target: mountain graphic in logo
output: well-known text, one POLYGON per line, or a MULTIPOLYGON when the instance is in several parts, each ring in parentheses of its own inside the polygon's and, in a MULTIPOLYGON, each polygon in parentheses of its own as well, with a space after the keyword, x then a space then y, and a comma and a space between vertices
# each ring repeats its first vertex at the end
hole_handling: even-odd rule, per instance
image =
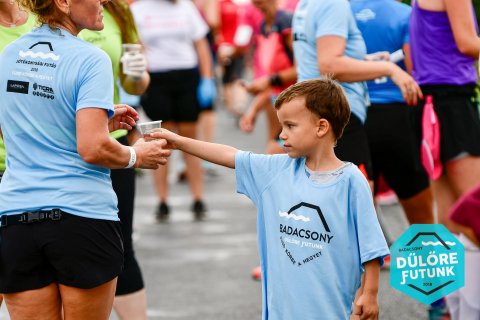
POLYGON ((19 54, 22 58, 28 57, 35 58, 39 58, 45 60, 50 59, 54 61, 58 61, 60 58, 60 56, 53 53, 53 47, 51 43, 49 42, 38 42, 27 48, 30 50, 26 51, 21 50, 20 49, 19 54), (48 48, 50 52, 47 53, 40 51, 35 52, 30 49, 32 49, 37 46, 43 46, 48 47, 48 48))
POLYGON ((303 208, 307 208, 312 209, 316 211, 319 217, 326 232, 330 232, 330 230, 326 220, 319 206, 304 202, 302 202, 292 207, 287 211, 289 212, 284 212, 280 211, 279 216, 284 218, 288 220, 289 219, 293 219, 297 221, 301 220, 305 222, 309 222, 310 218, 304 215, 299 213, 300 209, 303 208))

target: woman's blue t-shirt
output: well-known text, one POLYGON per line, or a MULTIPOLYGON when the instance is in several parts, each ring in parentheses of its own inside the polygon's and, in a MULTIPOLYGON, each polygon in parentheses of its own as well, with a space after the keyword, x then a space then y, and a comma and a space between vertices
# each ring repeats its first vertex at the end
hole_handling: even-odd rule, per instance
POLYGON ((0 125, 8 154, 5 173, 0 186, 0 215, 11 215, 29 211, 59 208, 72 214, 90 218, 117 220, 117 199, 112 187, 108 169, 86 163, 78 154, 76 136, 76 111, 86 108, 104 108, 110 117, 113 113, 113 80, 111 63, 107 55, 99 49, 79 39, 62 29, 52 30, 46 24, 17 39, 6 48, 0 58, 0 125))
MULTIPOLYGON (((364 60, 366 53, 366 47, 361 34, 357 27, 348 0, 301 0, 297 6, 294 15, 292 24, 294 37, 294 54, 297 67, 298 81, 320 78, 322 76, 317 61, 317 39, 326 36, 337 36, 345 39, 346 43, 344 55, 351 58, 359 60, 364 60)), ((366 108, 370 104, 368 94, 366 82, 340 82, 350 106, 351 112, 364 122, 366 118, 366 108)))

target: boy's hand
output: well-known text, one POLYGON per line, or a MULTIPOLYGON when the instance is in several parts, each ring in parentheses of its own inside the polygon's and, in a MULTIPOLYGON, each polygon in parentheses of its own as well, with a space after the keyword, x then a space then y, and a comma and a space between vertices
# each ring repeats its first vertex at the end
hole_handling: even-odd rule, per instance
POLYGON ((360 320, 378 320, 379 307, 376 295, 370 294, 364 292, 357 301, 354 306, 353 315, 357 315, 360 320))
POLYGON ((149 141, 153 140, 164 139, 168 142, 167 143, 164 147, 164 148, 169 149, 178 149, 177 142, 179 140, 180 136, 166 129, 162 128, 163 129, 156 129, 149 132, 144 135, 144 137, 145 141, 149 141))

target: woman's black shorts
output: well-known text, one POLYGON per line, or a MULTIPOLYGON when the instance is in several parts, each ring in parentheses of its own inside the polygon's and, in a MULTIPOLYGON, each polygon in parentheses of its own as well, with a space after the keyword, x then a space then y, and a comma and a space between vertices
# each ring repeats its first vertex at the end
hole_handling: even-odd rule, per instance
POLYGON ((425 189, 429 187, 429 178, 422 165, 420 159, 419 146, 415 136, 414 127, 412 119, 412 108, 402 103, 390 103, 386 104, 372 104, 368 109, 367 117, 365 125, 372 157, 373 170, 374 174, 373 179, 376 183, 380 175, 384 177, 389 186, 394 190, 400 199, 407 199, 417 194, 425 189))
POLYGON ((340 160, 352 162, 359 167, 362 172, 366 175, 369 180, 373 180, 373 174, 371 156, 367 137, 364 126, 359 118, 352 113, 349 121, 345 129, 342 137, 338 140, 337 145, 334 150, 336 155, 340 160))
POLYGON ((150 74, 151 78, 151 82, 147 91, 142 97, 141 104, 147 116, 152 120, 163 120, 163 122, 196 122, 200 111, 200 107, 197 98, 197 88, 199 84, 199 73, 198 69, 188 69, 184 70, 175 70, 150 74))
MULTIPOLYGON (((444 165, 449 161, 454 159, 464 153, 474 156, 480 156, 480 130, 479 105, 475 90, 476 85, 453 86, 454 85, 434 85, 430 86, 421 86, 424 96, 432 95, 434 108, 439 120, 441 140, 440 155, 441 160, 444 165)), ((417 139, 420 144, 422 137, 422 117, 424 105, 424 100, 415 107, 415 126, 417 139)))
POLYGON ((124 258, 120 222, 86 218, 64 213, 61 220, 55 221, 50 220, 25 224, 8 225, 0 228, 0 293, 13 293, 42 288, 54 282, 64 285, 84 289, 88 289, 96 287, 114 279, 122 271, 124 258))

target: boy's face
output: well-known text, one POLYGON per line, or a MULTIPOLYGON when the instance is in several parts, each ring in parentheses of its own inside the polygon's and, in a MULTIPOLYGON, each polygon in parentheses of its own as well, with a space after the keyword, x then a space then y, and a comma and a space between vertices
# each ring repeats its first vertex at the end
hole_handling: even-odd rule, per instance
POLYGON ((323 135, 319 126, 320 119, 305 107, 305 98, 297 98, 283 104, 277 112, 278 118, 282 127, 282 131, 280 137, 284 143, 284 148, 288 155, 293 158, 308 156, 317 149, 319 142, 319 137, 323 135))

